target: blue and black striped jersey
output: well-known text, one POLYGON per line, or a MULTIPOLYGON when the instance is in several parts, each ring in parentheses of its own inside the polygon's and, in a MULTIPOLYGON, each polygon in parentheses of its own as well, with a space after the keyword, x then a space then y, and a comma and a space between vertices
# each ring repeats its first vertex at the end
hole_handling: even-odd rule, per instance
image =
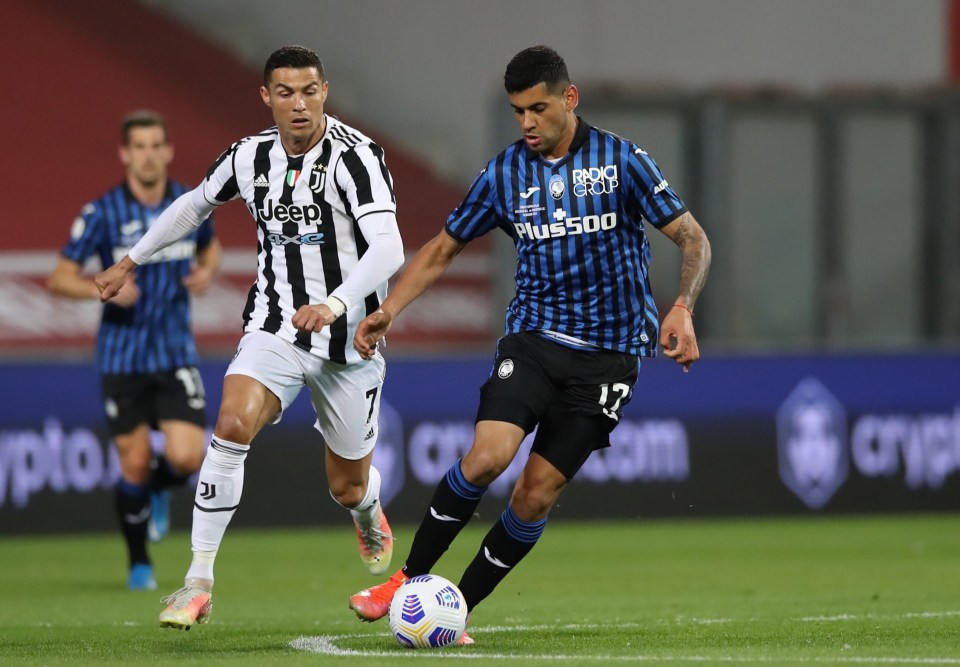
MULTIPOLYGON (((97 361, 99 372, 106 374, 125 374, 164 371, 197 364, 198 359, 191 326, 189 294, 182 281, 189 273, 198 250, 207 247, 214 237, 212 219, 207 219, 199 228, 157 254, 148 263, 137 268, 135 276, 140 293, 139 300, 132 308, 124 308, 108 303, 104 305, 97 341, 97 361)), ((162 202, 156 208, 144 206, 136 199, 125 182, 85 206, 72 227, 70 240, 61 252, 63 256, 82 265, 93 255, 97 255, 104 269, 120 260, 140 238, 164 209, 188 189, 170 180, 162 202)))
POLYGON ((473 183, 466 197, 448 218, 445 229, 453 238, 467 242, 499 227, 513 238, 517 249, 516 294, 506 312, 506 333, 533 331, 550 332, 605 349, 641 356, 655 356, 659 324, 656 306, 651 293, 648 271, 650 253, 643 220, 661 228, 686 211, 685 205, 673 191, 652 159, 640 147, 611 133, 589 126, 581 118, 568 155, 555 162, 544 159, 519 140, 489 162, 473 183))

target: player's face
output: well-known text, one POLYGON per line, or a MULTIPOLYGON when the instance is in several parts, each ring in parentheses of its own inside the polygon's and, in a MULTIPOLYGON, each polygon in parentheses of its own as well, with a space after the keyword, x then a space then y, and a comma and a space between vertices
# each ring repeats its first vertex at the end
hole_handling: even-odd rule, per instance
POLYGON ((519 125, 525 142, 530 149, 550 159, 557 159, 567 153, 576 129, 576 117, 573 112, 578 102, 578 92, 575 86, 571 85, 551 93, 543 82, 535 86, 508 96, 515 118, 519 125))
POLYGON ((328 88, 327 82, 321 80, 316 68, 277 68, 271 74, 269 87, 261 87, 261 96, 265 104, 270 107, 284 143, 289 148, 288 144, 300 146, 305 142, 310 145, 322 134, 324 127, 323 110, 328 88))
POLYGON ((164 128, 157 126, 135 127, 129 130, 127 144, 120 149, 120 160, 125 165, 129 177, 134 179, 144 186, 150 187, 166 179, 167 168, 173 157, 173 147, 167 142, 164 128))

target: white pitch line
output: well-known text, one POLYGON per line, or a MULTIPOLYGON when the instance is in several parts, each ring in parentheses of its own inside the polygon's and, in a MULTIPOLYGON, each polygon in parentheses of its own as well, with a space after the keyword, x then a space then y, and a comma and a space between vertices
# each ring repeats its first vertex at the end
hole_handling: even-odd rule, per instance
POLYGON ((397 651, 359 650, 341 648, 335 643, 339 640, 358 637, 356 635, 327 635, 311 637, 301 636, 289 643, 292 648, 323 655, 359 657, 396 658, 436 658, 506 660, 551 660, 564 661, 568 660, 695 663, 716 662, 743 663, 776 663, 791 662, 814 663, 889 664, 918 665, 960 665, 960 658, 914 658, 882 657, 797 657, 793 658, 762 656, 649 655, 588 655, 542 654, 516 654, 460 652, 455 648, 444 650, 419 650, 397 651))
POLYGON ((840 614, 825 616, 800 617, 792 620, 802 622, 834 622, 847 621, 870 620, 896 619, 919 618, 940 618, 960 616, 960 611, 944 611, 942 612, 915 612, 899 614, 867 614, 863 615, 847 614, 840 614))
POLYGON ((960 664, 960 658, 909 658, 887 657, 842 657, 838 658, 820 658, 814 659, 818 662, 836 662, 866 664, 918 664, 943 665, 960 664))
MULTIPOLYGON (((774 663, 783 662, 784 657, 752 656, 654 655, 614 655, 514 654, 461 652, 455 648, 437 651, 400 651, 358 650, 339 647, 336 642, 346 639, 355 639, 364 635, 354 634, 302 636, 290 642, 291 648, 324 655, 364 657, 399 657, 510 660, 582 660, 652 662, 656 661, 681 663, 724 662, 774 663)), ((904 658, 888 656, 871 657, 863 656, 837 656, 833 657, 790 657, 791 662, 809 663, 892 664, 915 665, 960 665, 960 658, 904 658)), ((471 629, 471 634, 478 636, 508 632, 534 632, 546 630, 587 630, 601 628, 636 629, 642 626, 638 623, 616 624, 553 624, 498 626, 488 626, 471 629)), ((817 617, 803 617, 792 620, 804 622, 830 622, 885 618, 936 618, 960 616, 960 611, 916 612, 887 616, 842 614, 817 617)), ((701 624, 713 623, 750 622, 758 619, 715 619, 691 618, 690 622, 701 624)), ((677 617, 676 622, 681 623, 682 619, 677 617)))

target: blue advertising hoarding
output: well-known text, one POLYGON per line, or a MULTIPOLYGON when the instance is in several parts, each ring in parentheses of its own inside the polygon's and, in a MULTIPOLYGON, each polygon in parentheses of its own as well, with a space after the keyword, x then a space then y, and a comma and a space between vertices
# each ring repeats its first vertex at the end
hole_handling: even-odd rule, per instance
MULTIPOLYGON (((611 438, 613 447, 596 452, 561 498, 553 516, 668 517, 960 509, 960 355, 729 357, 700 361, 688 375, 667 359, 645 361, 632 399, 611 438)), ((3 400, 0 409, 0 530, 6 533, 112 529, 111 490, 118 469, 103 423, 99 379, 90 364, 8 364, 2 371, 3 400)), ((479 387, 490 372, 491 359, 402 359, 389 361, 375 462, 384 474, 384 499, 393 521, 417 521, 438 479, 470 446, 479 387)), ((321 440, 312 426, 314 415, 305 394, 288 410, 280 424, 266 428, 256 440, 247 464, 244 500, 234 522, 239 525, 295 525, 343 521, 342 510, 327 496, 321 440)), ((524 461, 522 455, 492 487, 484 506, 499 513, 524 461)), ((211 420, 215 417, 226 361, 202 365, 211 420)), ((177 497, 174 517, 188 526, 192 492, 177 497)))

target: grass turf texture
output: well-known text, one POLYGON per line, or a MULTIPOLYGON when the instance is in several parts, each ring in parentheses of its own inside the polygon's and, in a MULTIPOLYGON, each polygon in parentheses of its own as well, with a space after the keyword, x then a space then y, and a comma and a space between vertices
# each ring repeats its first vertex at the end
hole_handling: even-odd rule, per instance
MULTIPOLYGON (((176 532, 152 549, 160 588, 157 592, 126 592, 121 538, 113 535, 2 539, 0 546, 0 664, 47 665, 109 664, 352 665, 410 665, 413 658, 439 665, 478 656, 481 664, 610 665, 637 662, 645 664, 756 664, 779 665, 842 664, 960 664, 960 516, 904 516, 691 522, 551 523, 538 547, 471 616, 471 632, 478 644, 428 652, 402 650, 389 635, 386 621, 361 625, 347 608, 347 597, 355 591, 381 581, 366 574, 358 558, 351 526, 283 532, 229 532, 219 556, 212 623, 183 632, 158 628, 159 598, 179 586, 189 558, 189 535, 176 532), (298 637, 305 647, 327 651, 322 655, 290 647, 298 637)), ((455 581, 473 554, 485 528, 471 526, 434 570, 455 581)), ((412 527, 399 527, 396 560, 400 565, 412 538, 412 527)))

